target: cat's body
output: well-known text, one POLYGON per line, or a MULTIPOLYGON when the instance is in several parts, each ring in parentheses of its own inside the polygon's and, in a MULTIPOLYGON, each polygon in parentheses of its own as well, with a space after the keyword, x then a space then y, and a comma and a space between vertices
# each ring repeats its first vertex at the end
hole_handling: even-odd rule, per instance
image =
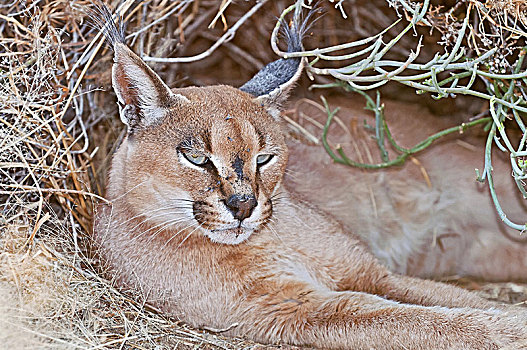
MULTIPOLYGON (((427 278, 467 276, 490 281, 527 280, 527 239, 519 232, 509 228, 499 219, 486 184, 477 182, 474 168, 482 169, 485 139, 478 128, 449 137, 407 160, 404 165, 376 171, 363 170, 333 163, 326 151, 319 146, 307 146, 304 142, 289 141, 290 159, 284 182, 308 200, 341 221, 349 231, 359 235, 377 257, 394 272, 427 278)), ((333 144, 339 144, 351 158, 365 162, 381 162, 376 142, 362 125, 364 121, 374 124, 372 115, 364 109, 364 99, 335 97, 328 100, 332 106, 341 106, 338 116, 348 128, 347 132, 336 124, 330 129, 329 138, 333 144)), ((395 137, 403 147, 411 147, 434 133, 464 122, 431 115, 421 107, 393 101, 386 101, 385 115, 395 137)), ((525 204, 510 174, 510 161, 499 152, 493 152, 493 168, 495 187, 503 209, 511 220, 521 223, 527 212, 525 204)), ((326 115, 309 108, 308 112, 321 123, 325 122, 326 115)), ((390 154, 392 160, 397 154, 390 154)), ((315 134, 321 132, 313 128, 315 134)))
MULTIPOLYGON (((381 264, 356 236, 318 208, 299 199, 282 181, 288 158, 288 150, 275 113, 302 69, 300 60, 280 60, 268 67, 270 78, 257 76, 240 89, 224 86, 170 90, 146 64, 123 44, 122 35, 115 30, 110 36, 115 53, 113 83, 121 108, 121 119, 127 124, 129 133, 114 156, 107 192, 111 205, 102 204, 96 220, 94 235, 99 253, 118 286, 141 289, 147 300, 165 312, 196 326, 226 330, 225 334, 243 336, 262 342, 279 342, 328 348, 494 349, 526 339, 527 313, 522 309, 492 303, 456 287, 394 274, 381 264)), ((300 27, 297 16, 289 36, 299 42, 300 27)))

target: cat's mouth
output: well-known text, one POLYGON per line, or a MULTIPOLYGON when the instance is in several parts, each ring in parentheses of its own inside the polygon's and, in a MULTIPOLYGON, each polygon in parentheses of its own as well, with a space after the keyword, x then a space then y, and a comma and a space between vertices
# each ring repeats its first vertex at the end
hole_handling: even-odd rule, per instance
POLYGON ((236 245, 234 244, 239 244, 248 239, 255 230, 242 227, 240 222, 240 225, 230 228, 209 230, 204 234, 208 237, 214 242, 218 243, 236 245))
POLYGON ((240 223, 237 227, 224 229, 218 229, 212 230, 210 231, 215 233, 218 232, 222 232, 235 235, 236 236, 242 235, 245 231, 245 229, 241 227, 241 225, 240 223))

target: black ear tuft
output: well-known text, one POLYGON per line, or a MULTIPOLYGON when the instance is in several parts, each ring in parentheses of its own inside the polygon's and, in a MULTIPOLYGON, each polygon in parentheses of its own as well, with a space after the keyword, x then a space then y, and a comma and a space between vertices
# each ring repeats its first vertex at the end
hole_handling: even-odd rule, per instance
POLYGON ((295 83, 297 79, 293 79, 297 73, 302 70, 301 64, 302 66, 301 58, 291 58, 287 59, 279 59, 268 64, 263 68, 250 80, 239 89, 256 97, 266 96, 270 94, 281 87, 284 89, 286 85, 295 83))
MULTIPOLYGON (((263 68, 251 79, 239 89, 243 91, 255 96, 257 101, 267 106, 270 111, 274 114, 279 110, 281 104, 287 99, 289 90, 292 88, 300 76, 303 68, 303 63, 302 58, 296 57, 294 58, 284 58, 271 62, 263 68)), ((305 18, 302 18, 302 1, 298 1, 296 6, 294 18, 290 26, 282 25, 284 35, 287 41, 288 48, 287 52, 299 52, 303 50, 302 40, 305 34, 310 27, 310 19, 314 13, 318 11, 318 5, 314 5, 305 18)))
POLYGON ((87 12, 91 26, 102 32, 113 49, 116 44, 125 44, 125 38, 124 21, 120 15, 113 15, 111 11, 106 4, 99 0, 95 2, 91 8, 87 12))
POLYGON ((303 17, 302 6, 297 4, 297 8, 295 10, 294 17, 291 25, 284 25, 284 23, 281 23, 282 33, 286 38, 288 46, 287 52, 298 52, 303 51, 303 47, 302 43, 306 33, 312 26, 320 17, 320 15, 313 20, 311 19, 315 13, 320 13, 322 9, 317 1, 310 9, 305 17, 303 17))
POLYGON ((89 13, 94 26, 103 32, 112 47, 114 54, 114 63, 112 67, 112 84, 118 100, 121 120, 127 125, 129 133, 138 128, 148 127, 160 122, 168 112, 169 108, 175 104, 187 102, 187 98, 178 94, 174 94, 162 80, 148 65, 125 44, 124 25, 121 17, 113 15, 108 7, 101 0, 97 0, 89 13), (117 17, 117 24, 115 21, 114 17, 117 17))

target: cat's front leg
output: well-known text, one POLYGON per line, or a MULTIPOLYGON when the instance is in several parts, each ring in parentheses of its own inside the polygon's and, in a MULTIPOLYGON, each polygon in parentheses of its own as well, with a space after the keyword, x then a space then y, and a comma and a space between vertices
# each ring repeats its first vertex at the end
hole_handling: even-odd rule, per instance
POLYGON ((426 306, 463 307, 467 307, 485 310, 485 309, 496 308, 502 309, 507 307, 504 305, 490 301, 478 296, 477 294, 455 286, 439 282, 401 275, 393 273, 388 273, 373 284, 368 292, 382 296, 399 302, 426 306))
POLYGON ((234 335, 245 336, 262 342, 287 343, 296 345, 338 349, 479 349, 497 349, 502 346, 510 345, 527 337, 524 326, 501 314, 499 310, 490 310, 486 311, 467 308, 430 307, 398 303, 378 296, 361 292, 339 292, 317 289, 303 282, 289 281, 262 281, 261 285, 251 290, 236 307, 237 327, 229 332, 234 335))
POLYGON ((527 308, 512 307, 487 300, 470 291, 449 284, 397 274, 390 271, 363 246, 355 246, 347 249, 345 253, 340 255, 341 259, 337 264, 327 264, 328 269, 332 277, 336 282, 336 290, 342 291, 346 290, 369 293, 399 302, 424 306, 465 307, 487 310, 492 308, 505 310, 524 315, 523 320, 527 322, 527 308))
POLYGON ((502 314, 513 315, 517 322, 527 328, 527 308, 518 306, 508 305, 488 300, 481 297, 474 293, 459 287, 439 282, 390 273, 373 283, 368 292, 393 300, 404 303, 426 306, 440 306, 452 308, 471 308, 483 310, 494 310, 498 311, 502 314))

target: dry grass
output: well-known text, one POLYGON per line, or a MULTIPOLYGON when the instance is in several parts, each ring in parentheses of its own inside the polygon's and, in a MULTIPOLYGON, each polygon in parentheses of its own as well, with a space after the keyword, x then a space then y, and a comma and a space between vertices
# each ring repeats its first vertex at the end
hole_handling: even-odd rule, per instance
MULTIPOLYGON (((48 0, 25 8, 18 2, 0 6, 0 87, 0 229, 0 297, 7 301, 2 307, 0 339, 13 348, 180 348, 195 347, 228 349, 255 346, 242 340, 230 339, 191 329, 174 320, 168 319, 143 303, 141 292, 115 290, 111 282, 99 277, 89 253, 89 235, 94 208, 102 198, 108 155, 114 147, 121 131, 118 121, 111 118, 117 108, 111 96, 94 86, 107 85, 110 55, 100 41, 92 41, 97 34, 86 22, 83 8, 90 2, 74 2, 55 0, 48 0)), ((179 45, 179 40, 172 39, 158 45, 163 38, 179 31, 178 39, 182 40, 184 26, 205 21, 216 7, 214 2, 204 3, 201 9, 189 2, 173 13, 178 19, 176 29, 161 22, 139 36, 136 43, 148 54, 160 56, 179 45)), ((151 10, 142 20, 152 22, 177 7, 178 2, 153 1, 144 7, 136 6, 136 11, 151 10)), ((127 1, 122 6, 131 6, 133 2, 127 1)))
MULTIPOLYGON (((80 348, 85 349, 128 348, 137 349, 184 348, 252 349, 261 348, 258 344, 192 329, 174 320, 168 319, 143 303, 141 292, 116 290, 110 281, 101 278, 89 253, 89 235, 94 208, 103 198, 104 180, 110 156, 123 132, 117 117, 114 96, 98 87, 109 90, 111 54, 87 22, 82 8, 91 1, 40 0, 29 3, 24 7, 20 1, 7 1, 0 5, 0 300, 5 300, 0 313, 0 341, 10 348, 80 348)), ((177 1, 155 0, 151 1, 123 1, 121 5, 128 24, 129 41, 137 52, 152 57, 171 57, 190 56, 206 50, 239 18, 251 8, 252 4, 210 1, 181 3, 177 1)), ((262 12, 269 15, 249 19, 241 38, 236 38, 205 59, 189 65, 155 65, 170 86, 224 82, 239 85, 264 64, 275 58, 269 48, 268 39, 276 16, 290 1, 270 1, 262 12)), ((351 31, 337 31, 335 23, 340 14, 338 9, 328 13, 319 24, 321 30, 318 45, 336 44, 341 36, 348 38, 386 24, 381 21, 374 26, 370 10, 365 10, 372 2, 349 11, 362 13, 366 21, 354 20, 351 31)))

